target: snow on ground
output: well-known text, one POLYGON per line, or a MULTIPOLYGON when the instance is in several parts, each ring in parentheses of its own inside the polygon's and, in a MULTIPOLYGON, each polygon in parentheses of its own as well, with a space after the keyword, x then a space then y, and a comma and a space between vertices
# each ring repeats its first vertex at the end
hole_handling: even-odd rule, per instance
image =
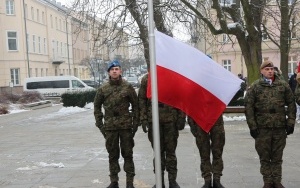
MULTIPOLYGON (((59 116, 68 115, 80 112, 86 111, 92 109, 94 109, 94 104, 92 103, 87 103, 84 108, 76 107, 62 107, 58 112, 50 114, 44 116, 44 118, 49 118, 55 116, 59 116)), ((11 114, 24 112, 30 110, 26 110, 22 109, 22 105, 18 104, 11 104, 9 107, 9 114, 5 114, 7 115, 11 114)), ((229 116, 228 114, 224 115, 223 113, 223 117, 224 121, 245 121, 246 119, 245 115, 239 114, 241 116, 229 116)), ((53 105, 55 105, 54 103, 53 105)))

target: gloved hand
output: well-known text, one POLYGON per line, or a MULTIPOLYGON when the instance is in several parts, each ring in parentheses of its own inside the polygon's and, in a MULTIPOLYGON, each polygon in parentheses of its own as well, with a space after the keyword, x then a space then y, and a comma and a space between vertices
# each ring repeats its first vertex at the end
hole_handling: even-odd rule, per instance
POLYGON ((240 89, 241 91, 245 91, 247 86, 245 82, 242 82, 240 85, 240 89))
POLYGON ((197 125, 193 124, 195 125, 191 125, 190 123, 190 130, 194 137, 197 137, 197 134, 198 130, 197 125))
POLYGON ((179 119, 178 121, 177 119, 176 125, 178 129, 179 130, 183 130, 185 126, 185 119, 179 119))
POLYGON ((133 124, 132 133, 133 133, 133 137, 134 137, 136 132, 137 132, 138 129, 138 125, 137 124, 133 124))
POLYGON ((259 134, 260 133, 258 129, 256 128, 257 129, 250 130, 250 134, 255 140, 259 134))
POLYGON ((101 129, 99 128, 100 131, 105 139, 106 139, 106 134, 103 128, 101 129))
POLYGON ((104 125, 102 124, 96 123, 96 127, 97 126, 104 137, 106 140, 106 134, 104 129, 104 125))
POLYGON ((287 135, 293 134, 294 130, 294 127, 292 126, 287 125, 286 127, 286 131, 287 135))
POLYGON ((147 133, 149 128, 149 124, 148 121, 143 121, 142 124, 142 128, 144 133, 147 133))

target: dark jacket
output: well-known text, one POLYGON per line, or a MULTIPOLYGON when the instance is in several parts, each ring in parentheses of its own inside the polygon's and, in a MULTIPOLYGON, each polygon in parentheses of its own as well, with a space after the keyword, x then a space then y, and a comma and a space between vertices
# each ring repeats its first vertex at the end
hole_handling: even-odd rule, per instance
POLYGON ((284 127, 287 125, 294 126, 295 122, 296 112, 296 108, 294 96, 291 89, 288 84, 284 81, 275 76, 275 80, 271 85, 262 78, 256 81, 248 88, 247 93, 245 99, 245 113, 248 125, 251 130, 257 128, 277 128, 284 127), (287 110, 285 110, 285 106, 287 106, 287 110))
POLYGON ((289 82, 289 85, 293 93, 295 93, 295 88, 296 90, 297 83, 296 79, 297 75, 295 72, 290 78, 288 84, 289 82))
POLYGON ((94 101, 94 113, 96 121, 96 126, 100 128, 104 128, 104 130, 108 130, 127 129, 133 128, 133 124, 134 125, 138 126, 139 119, 138 106, 138 102, 137 95, 133 87, 126 81, 120 78, 120 80, 111 80, 100 87, 97 91, 94 101), (104 115, 102 110, 102 106, 104 110, 104 115), (104 117, 104 125, 102 121, 104 117), (131 105, 131 111, 129 109, 131 105))
MULTIPOLYGON (((151 123, 152 121, 152 104, 151 100, 147 98, 147 90, 148 74, 147 74, 141 79, 141 84, 138 95, 140 119, 141 123, 146 122, 151 123)), ((172 123, 185 122, 186 115, 180 110, 172 107, 168 105, 161 103, 160 102, 158 106, 159 114, 159 123, 172 123)))

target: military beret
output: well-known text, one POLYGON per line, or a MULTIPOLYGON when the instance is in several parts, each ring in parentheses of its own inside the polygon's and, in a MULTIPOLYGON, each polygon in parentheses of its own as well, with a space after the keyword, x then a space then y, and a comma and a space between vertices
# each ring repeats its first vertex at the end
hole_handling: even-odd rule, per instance
POLYGON ((260 69, 262 69, 266 67, 274 67, 273 62, 272 62, 268 60, 265 61, 261 64, 260 69))
POLYGON ((108 64, 108 67, 107 72, 109 72, 112 67, 121 67, 121 63, 120 65, 119 61, 115 60, 111 62, 108 64))

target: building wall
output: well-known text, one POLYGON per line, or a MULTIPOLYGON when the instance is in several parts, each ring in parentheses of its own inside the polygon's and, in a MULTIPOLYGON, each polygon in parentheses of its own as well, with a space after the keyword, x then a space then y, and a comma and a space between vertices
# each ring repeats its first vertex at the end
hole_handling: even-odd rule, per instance
MULTIPOLYGON (((0 86, 0 92, 10 90, 10 82, 15 82, 13 90, 19 92, 23 85, 23 80, 27 77, 45 76, 74 75, 81 79, 90 79, 90 68, 86 65, 82 64, 82 59, 93 57, 90 47, 91 39, 89 31, 85 28, 79 33, 74 33, 74 27, 77 23, 73 21, 74 17, 66 16, 67 9, 58 2, 54 0, 25 0, 24 9, 22 0, 11 0, 14 4, 14 14, 6 14, 6 1, 2 0, 0 3, 0 86), (17 32, 17 50, 11 51, 8 50, 8 42, 7 31, 17 32), (25 23, 27 28, 28 44, 28 54, 26 48, 26 36, 25 23), (11 71, 18 72, 12 78, 11 71), (26 19, 26 23, 24 20, 24 11, 26 19)), ((113 52, 117 54, 122 53, 122 56, 128 56, 128 50, 120 48, 113 52)))

